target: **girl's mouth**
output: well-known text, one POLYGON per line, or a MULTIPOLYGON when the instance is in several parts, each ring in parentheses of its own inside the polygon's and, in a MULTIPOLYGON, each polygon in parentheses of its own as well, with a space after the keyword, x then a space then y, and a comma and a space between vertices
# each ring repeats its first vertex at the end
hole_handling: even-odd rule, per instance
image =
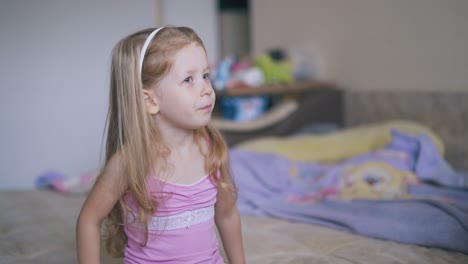
POLYGON ((204 106, 199 109, 200 110, 206 110, 204 111, 208 110, 211 110, 212 106, 212 104, 211 104, 204 106))

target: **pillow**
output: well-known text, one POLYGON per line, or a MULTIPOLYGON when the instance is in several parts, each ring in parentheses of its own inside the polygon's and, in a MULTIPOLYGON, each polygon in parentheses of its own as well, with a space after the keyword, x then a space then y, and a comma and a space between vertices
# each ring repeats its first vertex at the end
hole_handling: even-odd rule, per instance
MULTIPOLYGON (((332 163, 349 158, 355 155, 379 149, 389 144, 392 138, 391 133, 392 129, 397 129, 410 135, 416 135, 424 132, 432 139, 441 155, 444 153, 444 147, 440 138, 429 128, 417 122, 402 120, 396 120, 371 124, 349 128, 330 133, 317 135, 303 135, 291 137, 267 137, 255 139, 243 142, 235 146, 235 148, 260 152, 265 152, 274 153, 285 156, 291 160, 302 161, 313 161, 327 163, 332 163)), ((399 145, 403 144, 402 138, 401 141, 393 143, 399 145)))

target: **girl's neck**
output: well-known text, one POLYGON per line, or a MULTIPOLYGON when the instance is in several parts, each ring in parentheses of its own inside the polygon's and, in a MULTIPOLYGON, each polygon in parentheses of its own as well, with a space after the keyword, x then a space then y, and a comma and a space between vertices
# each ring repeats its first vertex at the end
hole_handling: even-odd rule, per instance
POLYGON ((179 155, 181 154, 188 153, 192 151, 195 144, 194 130, 171 129, 161 129, 160 132, 163 140, 165 144, 171 151, 171 153, 179 155))

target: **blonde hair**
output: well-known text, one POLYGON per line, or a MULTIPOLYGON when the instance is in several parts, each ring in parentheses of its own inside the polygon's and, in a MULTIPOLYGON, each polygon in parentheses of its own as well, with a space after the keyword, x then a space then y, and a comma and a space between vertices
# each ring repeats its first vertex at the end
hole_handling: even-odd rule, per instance
MULTIPOLYGON (((158 160, 164 161, 170 151, 161 140, 157 127, 145 108, 142 89, 153 87, 170 71, 174 62, 174 55, 182 48, 192 43, 196 43, 205 49, 202 41, 192 29, 185 27, 166 27, 159 31, 151 42, 146 52, 141 74, 138 63, 142 46, 147 37, 155 29, 148 29, 137 32, 124 38, 117 43, 112 52, 109 107, 107 118, 107 134, 105 167, 109 163, 110 159, 118 153, 121 158, 128 188, 106 218, 104 236, 107 251, 114 257, 122 257, 127 239, 124 229, 124 222, 123 217, 128 209, 124 201, 124 195, 132 194, 138 205, 138 218, 145 227, 145 234, 140 246, 145 246, 148 239, 148 231, 147 224, 156 209, 157 205, 147 188, 147 181, 153 165, 158 160)), ((195 131, 194 137, 199 145, 204 140, 209 142, 209 149, 205 159, 205 170, 210 174, 210 178, 217 186, 221 199, 227 199, 229 209, 234 206, 237 195, 237 189, 230 174, 228 151, 227 145, 219 131, 210 124, 195 131)))

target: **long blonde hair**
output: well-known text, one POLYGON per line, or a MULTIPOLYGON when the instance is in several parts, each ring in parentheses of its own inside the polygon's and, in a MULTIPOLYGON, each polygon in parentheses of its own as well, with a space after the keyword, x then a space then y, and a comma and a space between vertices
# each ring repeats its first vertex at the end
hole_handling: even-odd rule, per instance
MULTIPOLYGON (((205 49, 202 41, 192 29, 185 27, 166 27, 159 31, 150 44, 146 52, 141 75, 138 63, 142 46, 147 37, 154 29, 148 29, 137 32, 124 38, 117 43, 112 52, 109 107, 107 118, 107 134, 105 167, 116 153, 122 157, 125 181, 128 186, 126 194, 132 194, 138 205, 138 218, 145 227, 145 234, 140 246, 145 246, 148 239, 147 222, 156 210, 157 205, 147 188, 147 181, 152 167, 156 160, 165 159, 169 151, 162 141, 156 125, 145 109, 142 89, 151 87, 157 84, 172 68, 174 55, 182 48, 192 43, 196 43, 205 49)), ((216 183, 221 199, 227 199, 228 208, 233 207, 238 193, 230 174, 228 148, 220 132, 214 126, 209 125, 195 131, 195 138, 199 144, 204 140, 210 141, 208 153, 205 158, 205 170, 210 173, 212 181, 216 183), (215 176, 218 170, 220 175, 215 176)), ((122 196, 107 217, 105 223, 104 236, 107 252, 116 257, 122 257, 127 239, 124 229, 123 216, 126 212, 127 208, 122 196)))

